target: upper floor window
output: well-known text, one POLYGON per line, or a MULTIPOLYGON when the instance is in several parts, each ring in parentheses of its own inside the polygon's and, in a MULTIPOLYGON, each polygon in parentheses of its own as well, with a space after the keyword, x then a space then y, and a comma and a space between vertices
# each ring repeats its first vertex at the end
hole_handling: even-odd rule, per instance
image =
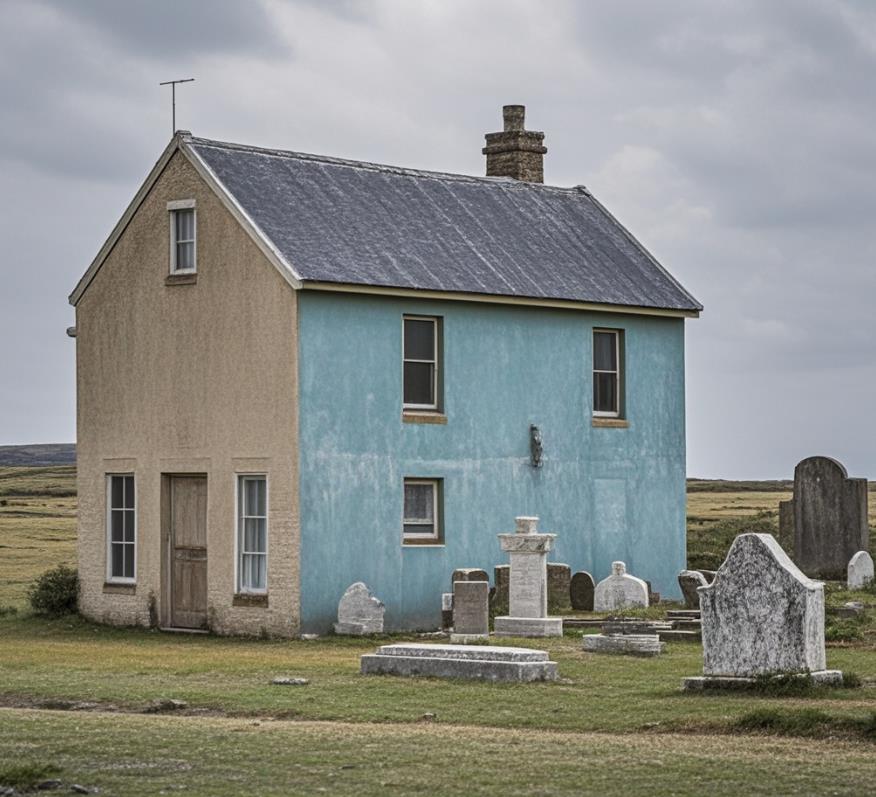
POLYGON ((171 225, 171 262, 170 269, 171 273, 193 273, 197 271, 196 244, 196 213, 194 200, 183 200, 168 203, 171 225))
POLYGON ((107 580, 133 583, 136 578, 136 511, 134 475, 129 474, 109 475, 107 479, 107 526, 108 540, 107 563, 107 580))
POLYGON ((239 593, 263 593, 267 591, 267 537, 268 533, 267 510, 267 480, 265 476, 246 476, 238 476, 238 546, 238 583, 237 588, 239 593))
POLYGON ((403 405, 405 409, 437 410, 440 408, 439 353, 440 323, 437 317, 403 316, 403 405))
POLYGON ((621 330, 593 330, 593 416, 621 418, 622 406, 622 372, 623 334, 621 330))

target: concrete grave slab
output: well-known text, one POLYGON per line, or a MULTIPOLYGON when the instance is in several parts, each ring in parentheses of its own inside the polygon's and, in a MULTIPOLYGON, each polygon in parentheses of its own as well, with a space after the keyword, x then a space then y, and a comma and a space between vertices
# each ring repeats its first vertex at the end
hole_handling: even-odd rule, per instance
POLYGON ((612 635, 597 634, 583 636, 583 648, 586 652, 597 653, 603 653, 651 657, 659 655, 664 649, 665 645, 657 634, 640 634, 612 635))

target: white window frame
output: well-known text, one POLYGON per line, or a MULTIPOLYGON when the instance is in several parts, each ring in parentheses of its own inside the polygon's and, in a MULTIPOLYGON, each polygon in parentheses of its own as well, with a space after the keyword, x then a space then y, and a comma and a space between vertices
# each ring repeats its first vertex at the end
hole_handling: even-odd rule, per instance
POLYGON ((194 199, 176 200, 166 203, 170 222, 170 274, 197 274, 197 214, 196 203, 194 199), (187 211, 192 210, 193 218, 193 237, 190 241, 193 245, 193 267, 186 269, 177 268, 177 243, 184 243, 189 241, 178 241, 176 237, 176 212, 181 211, 187 211))
POLYGON ((106 579, 107 583, 122 584, 136 584, 138 539, 137 480, 134 472, 126 472, 122 473, 105 473, 106 483, 106 579), (114 543, 112 539, 112 512, 114 508, 112 504, 112 479, 129 477, 133 479, 134 489, 134 507, 117 507, 116 511, 133 511, 134 523, 134 539, 132 543, 122 541, 114 543), (123 546, 132 545, 134 552, 134 577, 114 576, 112 570, 112 548, 114 544, 123 546))
POLYGON ((441 512, 440 501, 441 493, 439 479, 410 478, 405 477, 403 481, 402 512, 402 543, 439 543, 441 539, 441 512), (418 519, 408 519, 404 517, 404 488, 408 485, 428 485, 432 487, 433 497, 432 504, 433 508, 432 529, 431 533, 415 534, 408 533, 404 527, 408 525, 427 525, 424 523, 420 523, 418 519))
POLYGON ((438 317, 432 316, 409 315, 405 314, 402 318, 402 388, 403 410, 419 410, 438 411, 440 402, 439 397, 439 343, 438 339, 439 333, 438 317), (418 363, 429 363, 433 365, 432 376, 432 390, 434 402, 430 404, 404 403, 404 367, 407 362, 418 363), (406 321, 430 321, 433 326, 433 360, 410 359, 405 357, 405 325, 406 321))
MULTIPOLYGON (((270 550, 270 494, 269 479, 266 473, 257 473, 241 472, 235 473, 234 484, 235 531, 234 552, 235 563, 234 572, 234 578, 235 594, 246 595, 267 595, 269 583, 268 573, 270 550), (242 486, 246 480, 263 480, 265 484, 265 580, 265 588, 257 589, 243 586, 242 581, 243 537, 244 528, 241 504, 242 486)), ((260 515, 248 515, 247 517, 263 517, 260 515)))
MULTIPOLYGON (((596 410, 595 405, 592 411, 593 417, 620 418, 622 402, 621 396, 623 367, 621 353, 621 340, 622 330, 615 329, 593 328, 591 340, 592 354, 592 374, 591 381, 595 383, 595 374, 615 374, 615 411, 596 410), (596 369, 595 364, 595 338, 597 333, 602 334, 610 334, 614 336, 616 370, 596 369)), ((591 386, 591 397, 594 392, 591 386)))

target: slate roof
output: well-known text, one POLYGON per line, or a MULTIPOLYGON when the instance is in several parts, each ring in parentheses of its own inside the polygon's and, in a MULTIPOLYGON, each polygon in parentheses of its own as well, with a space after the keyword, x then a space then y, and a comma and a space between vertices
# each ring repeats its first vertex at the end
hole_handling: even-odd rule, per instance
POLYGON ((701 311, 701 306, 584 187, 564 188, 500 178, 476 177, 421 171, 192 138, 187 142, 303 282, 322 282, 582 302, 689 311, 701 311))

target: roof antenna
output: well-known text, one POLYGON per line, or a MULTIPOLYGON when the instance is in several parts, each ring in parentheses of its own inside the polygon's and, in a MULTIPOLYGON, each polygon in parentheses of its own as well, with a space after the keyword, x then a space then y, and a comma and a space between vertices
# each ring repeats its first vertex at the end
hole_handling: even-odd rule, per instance
POLYGON ((172 85, 172 135, 175 135, 176 131, 175 114, 175 88, 176 84, 188 82, 193 82, 195 78, 191 78, 187 79, 181 79, 163 82, 159 83, 160 86, 168 85, 172 85))

